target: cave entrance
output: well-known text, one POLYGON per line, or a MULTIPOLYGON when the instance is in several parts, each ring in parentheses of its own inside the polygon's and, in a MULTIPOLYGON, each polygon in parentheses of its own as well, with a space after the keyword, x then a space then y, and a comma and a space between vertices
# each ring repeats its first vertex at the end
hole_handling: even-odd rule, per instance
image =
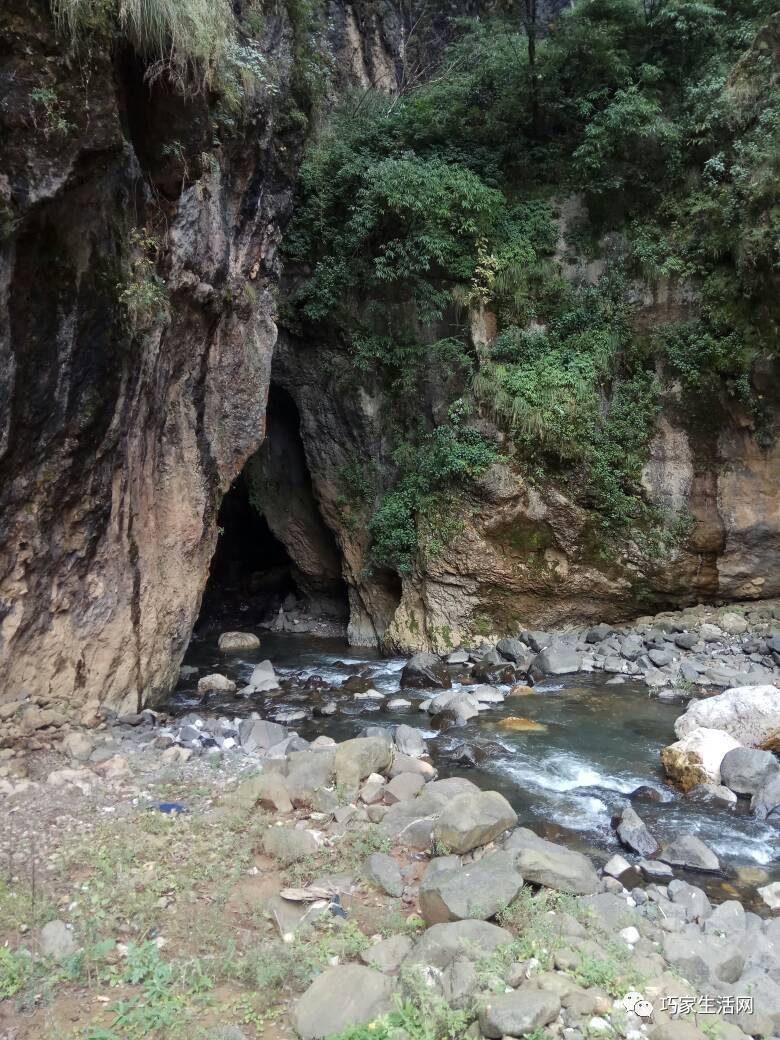
POLYGON ((347 588, 342 576, 342 560, 336 541, 323 519, 313 488, 300 434, 300 417, 293 399, 283 388, 272 385, 268 400, 265 442, 249 460, 223 499, 218 516, 219 537, 203 599, 198 627, 266 627, 282 631, 334 633, 345 630, 349 612, 347 588))

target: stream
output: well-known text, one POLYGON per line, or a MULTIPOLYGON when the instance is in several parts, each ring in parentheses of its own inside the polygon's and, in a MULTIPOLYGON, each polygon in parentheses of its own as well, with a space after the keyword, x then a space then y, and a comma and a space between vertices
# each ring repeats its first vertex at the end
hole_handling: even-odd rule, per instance
MULTIPOLYGON (((366 725, 390 727, 403 723, 420 729, 441 776, 463 775, 482 787, 501 791, 518 812, 520 824, 586 852, 602 863, 620 848, 611 826, 611 817, 622 810, 632 792, 644 787, 631 801, 661 844, 683 833, 695 833, 718 854, 726 877, 690 876, 717 898, 743 898, 759 883, 780 878, 780 829, 752 818, 743 799, 735 807, 691 801, 666 782, 660 766, 659 749, 675 740, 673 723, 684 707, 652 699, 643 683, 607 684, 602 674, 574 675, 538 683, 531 694, 511 697, 458 728, 439 733, 417 706, 430 692, 398 689, 405 658, 385 658, 372 649, 348 647, 343 640, 288 634, 262 634, 261 650, 227 657, 218 651, 215 632, 194 638, 183 663, 197 667, 200 675, 219 670, 244 685, 257 662, 269 657, 280 679, 295 677, 295 690, 272 696, 208 698, 207 713, 234 717, 256 711, 263 717, 282 721, 289 710, 305 710, 306 718, 289 724, 307 739, 323 733, 340 741, 358 735, 366 725), (373 688, 388 696, 403 696, 412 706, 389 712, 380 701, 366 701, 337 688, 355 673, 369 675, 373 688), (307 677, 320 675, 330 688, 325 700, 337 700, 339 711, 331 716, 312 717, 324 701, 321 694, 300 689, 307 677), (542 726, 533 733, 502 728, 502 719, 518 715, 542 726), (464 745, 472 750, 478 764, 465 769, 461 763, 464 745)), ((181 681, 168 706, 174 714, 205 710, 196 692, 197 676, 181 681)))

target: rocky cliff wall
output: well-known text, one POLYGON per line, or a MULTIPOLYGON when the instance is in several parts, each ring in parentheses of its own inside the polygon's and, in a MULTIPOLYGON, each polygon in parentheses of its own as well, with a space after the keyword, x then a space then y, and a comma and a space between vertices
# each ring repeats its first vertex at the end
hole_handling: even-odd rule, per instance
MULTIPOLYGON (((412 572, 402 578, 370 567, 368 521, 373 502, 350 493, 349 474, 356 459, 368 460, 385 481, 393 474, 391 429, 394 404, 378 382, 357 374, 347 353, 333 345, 303 341, 281 330, 272 373, 296 400, 301 416, 301 432, 315 492, 323 514, 342 551, 352 607, 351 638, 357 642, 378 640, 390 649, 445 649, 483 637, 501 635, 518 629, 628 619, 670 607, 780 595, 780 453, 776 412, 773 419, 775 438, 759 444, 749 417, 736 409, 713 413, 705 429, 692 423, 680 405, 678 387, 669 383, 643 479, 648 498, 661 508, 669 528, 680 527, 685 537, 667 540, 665 548, 608 542, 595 516, 575 503, 553 482, 532 481, 519 459, 490 467, 473 490, 453 497, 446 520, 451 531, 437 552, 423 550, 412 572)), ((419 400, 421 417, 434 418, 439 406, 434 372, 419 400)), ((659 305, 651 301, 637 313, 638 326, 653 320, 649 310, 659 305)))
MULTIPOLYGON (((184 99, 164 75, 148 82, 149 63, 122 39, 87 38, 77 52, 56 35, 47 0, 9 0, 0 10, 0 700, 83 705, 133 710, 170 690, 197 615, 216 539, 216 518, 222 495, 263 438, 271 359, 276 337, 274 294, 278 275, 277 248, 289 214, 298 161, 314 116, 299 95, 307 75, 310 90, 327 93, 355 83, 394 90, 422 72, 447 36, 446 10, 429 17, 417 4, 327 2, 307 26, 305 4, 265 4, 260 22, 240 22, 263 73, 244 85, 241 112, 227 110, 223 98, 204 89, 184 99)), ((239 20, 248 5, 231 5, 239 20)))

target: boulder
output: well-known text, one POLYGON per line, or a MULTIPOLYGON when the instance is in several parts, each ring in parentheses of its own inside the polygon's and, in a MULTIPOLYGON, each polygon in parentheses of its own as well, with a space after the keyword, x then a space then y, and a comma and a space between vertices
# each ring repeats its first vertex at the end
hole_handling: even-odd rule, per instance
POLYGON ((780 764, 772 752, 751 748, 738 747, 727 752, 721 763, 720 770, 722 782, 731 790, 737 794, 752 795, 763 786, 770 777, 780 774, 780 764))
POLYGON ((495 687, 487 684, 481 684, 473 690, 472 695, 477 701, 480 706, 488 706, 494 704, 502 704, 506 696, 495 687))
POLYGON ((205 696, 211 693, 220 693, 231 694, 236 692, 237 687, 236 683, 220 673, 212 673, 199 679, 197 687, 198 694, 205 696))
POLYGON ((425 785, 425 780, 422 774, 407 772, 402 773, 391 779, 384 789, 383 794, 385 801, 389 804, 405 801, 416 797, 425 785))
POLYGON ((59 960, 65 959, 76 952, 77 946, 73 935, 63 920, 53 920, 46 923, 41 930, 40 937, 41 954, 59 960))
POLYGON ((288 865, 294 862, 316 855, 319 850, 319 846, 317 840, 311 832, 307 830, 273 826, 266 831, 263 840, 263 851, 268 855, 276 859, 283 865, 288 865))
POLYGON ((780 882, 777 881, 756 889, 767 907, 773 911, 780 910, 780 882))
POLYGON ((679 934, 666 935, 663 941, 663 957, 686 978, 695 984, 705 987, 719 981, 732 985, 740 979, 745 963, 745 955, 733 941, 713 935, 701 936, 691 936, 679 934))
POLYGON ((555 644, 541 651, 534 659, 532 665, 532 672, 541 675, 554 675, 573 674, 580 670, 582 662, 582 655, 569 646, 555 644))
POLYGON ((769 776, 753 796, 751 800, 751 809, 758 819, 766 819, 770 814, 777 815, 780 811, 780 775, 775 773, 769 776))
POLYGON ((230 803, 243 810, 253 809, 256 805, 272 808, 281 813, 291 812, 293 808, 284 776, 277 772, 265 772, 243 780, 229 798, 230 803))
POLYGON ((302 1040, 316 1040, 340 1033, 349 1027, 363 1025, 392 1010, 395 984, 389 977, 371 968, 356 964, 344 964, 330 968, 318 975, 292 1008, 291 1019, 294 1028, 302 1040))
POLYGON ((87 761, 94 749, 94 743, 85 733, 75 730, 68 733, 63 739, 60 747, 63 754, 78 761, 87 761))
POLYGON ((413 758, 419 758, 426 754, 427 748, 426 742, 419 730, 408 725, 403 724, 396 727, 394 734, 394 740, 396 745, 401 753, 413 758))
POLYGON ((469 655, 467 651, 462 649, 451 652, 447 657, 445 662, 449 665, 462 665, 468 663, 469 659, 469 655))
MULTIPOLYGON (((457 726, 461 726, 478 715, 479 711, 478 703, 472 695, 464 693, 459 693, 449 698, 438 713, 450 720, 457 726)), ((430 708, 434 709, 439 698, 435 698, 430 708)))
POLYGON ((402 876, 397 862, 389 855, 377 852, 369 855, 364 864, 364 873, 370 881, 389 895, 400 898, 404 887, 402 876))
POLYGON ((707 784, 701 784, 693 787, 686 792, 688 799, 695 802, 705 803, 721 802, 719 803, 734 805, 737 800, 736 794, 731 790, 723 785, 707 784))
POLYGON ((701 728, 723 730, 742 745, 770 749, 780 746, 780 689, 774 685, 736 686, 714 697, 692 701, 687 710, 675 723, 675 732, 680 739, 689 735, 694 729, 701 728))
POLYGON ((247 751, 251 752, 259 749, 268 750, 286 738, 288 734, 286 727, 266 720, 259 720, 249 718, 242 721, 239 725, 239 739, 242 747, 247 751))
POLYGON ((687 834, 679 837, 664 847, 658 858, 671 865, 708 872, 718 872, 720 868, 720 863, 714 852, 697 837, 691 834, 687 834))
POLYGON ((337 746, 335 754, 335 769, 337 782, 347 790, 357 788, 358 784, 371 773, 382 773, 390 767, 392 760, 392 747, 381 737, 364 737, 345 741, 337 746))
POLYGON ((315 797, 322 789, 331 786, 337 752, 329 748, 316 751, 309 750, 291 752, 288 757, 288 766, 286 785, 290 797, 296 806, 313 806, 315 797))
POLYGON ((361 960, 369 966, 385 974, 396 974, 399 970, 402 963, 411 951, 413 947, 413 941, 409 936, 398 934, 382 940, 370 946, 361 953, 361 960))
POLYGON ((446 665, 437 655, 427 652, 420 652, 412 656, 405 665, 401 674, 401 688, 449 688, 451 684, 449 672, 446 665))
POLYGON ((397 753, 393 758, 392 764, 387 772, 391 778, 405 772, 417 773, 423 776, 426 781, 431 780, 436 776, 436 771, 435 767, 426 761, 403 754, 397 753))
POLYGON ((479 1013, 479 1026, 483 1036, 495 1040, 499 1040, 503 1037, 520 1037, 540 1029, 551 1022, 558 1016, 561 1006, 560 996, 552 992, 527 988, 522 988, 515 991, 498 995, 491 995, 482 1006, 479 1013))
POLYGON ((748 628, 748 623, 744 616, 733 612, 728 612, 721 615, 718 620, 720 628, 725 632, 731 635, 738 635, 746 633, 748 628))
POLYGON ((658 851, 660 846, 647 827, 633 808, 629 806, 623 810, 616 830, 619 840, 628 848, 645 858, 654 856, 658 851))
POLYGON ((679 740, 661 750, 661 761, 668 776, 680 784, 684 791, 701 784, 721 784, 720 764, 726 754, 740 747, 739 742, 722 730, 698 727, 692 730, 679 740))
POLYGON ((449 851, 461 854, 488 843, 508 829, 516 826, 517 816, 508 801, 496 791, 464 792, 456 796, 444 807, 435 823, 433 831, 434 838, 449 851))
POLYGON ((457 960, 463 958, 476 962, 513 942, 513 935, 507 930, 491 923, 477 920, 465 920, 461 921, 434 925, 427 929, 404 962, 404 966, 416 966, 431 967, 444 970, 457 960))
POLYGON ((712 912, 712 907, 708 897, 702 889, 681 880, 676 879, 669 882, 668 891, 669 899, 675 904, 684 908, 687 921, 702 921, 710 916, 712 912))
POLYGON ((583 854, 542 838, 527 828, 517 828, 504 843, 504 849, 513 855, 515 865, 524 879, 537 885, 568 893, 586 895, 594 893, 599 889, 599 878, 591 861, 583 854))
POLYGON ((248 685, 251 690, 255 692, 274 692, 280 690, 280 686, 273 667, 272 663, 267 659, 254 666, 248 685))
POLYGON ((528 646, 518 639, 510 637, 504 637, 496 644, 496 650, 501 657, 516 664, 523 669, 527 669, 530 665, 533 655, 528 646))
POLYGON ((512 854, 505 852, 494 852, 473 863, 462 864, 456 855, 432 859, 420 883, 419 900, 421 914, 428 924, 433 924, 470 919, 487 920, 505 908, 514 900, 523 884, 523 879, 515 868, 512 854))
POLYGON ((219 649, 223 652, 230 653, 257 650, 260 646, 260 640, 255 634, 246 632, 231 632, 222 633, 219 637, 218 642, 219 649))

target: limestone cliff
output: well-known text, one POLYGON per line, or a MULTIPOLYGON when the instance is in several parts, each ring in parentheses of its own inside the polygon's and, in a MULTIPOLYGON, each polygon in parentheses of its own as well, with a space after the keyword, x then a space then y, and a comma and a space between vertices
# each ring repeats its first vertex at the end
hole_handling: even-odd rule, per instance
POLYGON ((399 49, 405 22, 392 8, 381 16, 339 3, 330 4, 316 40, 300 38, 296 5, 271 4, 251 45, 265 71, 249 85, 240 116, 224 111, 219 98, 204 90, 185 98, 164 76, 148 81, 149 62, 126 43, 88 42, 76 53, 57 35, 46 0, 8 0, 0 13, 0 573, 0 700, 98 701, 130 711, 170 689, 196 618, 216 538, 216 517, 221 497, 263 436, 271 357, 276 337, 273 294, 278 272, 277 252, 305 134, 296 78, 302 48, 317 46, 338 81, 378 82, 403 72, 399 49))

